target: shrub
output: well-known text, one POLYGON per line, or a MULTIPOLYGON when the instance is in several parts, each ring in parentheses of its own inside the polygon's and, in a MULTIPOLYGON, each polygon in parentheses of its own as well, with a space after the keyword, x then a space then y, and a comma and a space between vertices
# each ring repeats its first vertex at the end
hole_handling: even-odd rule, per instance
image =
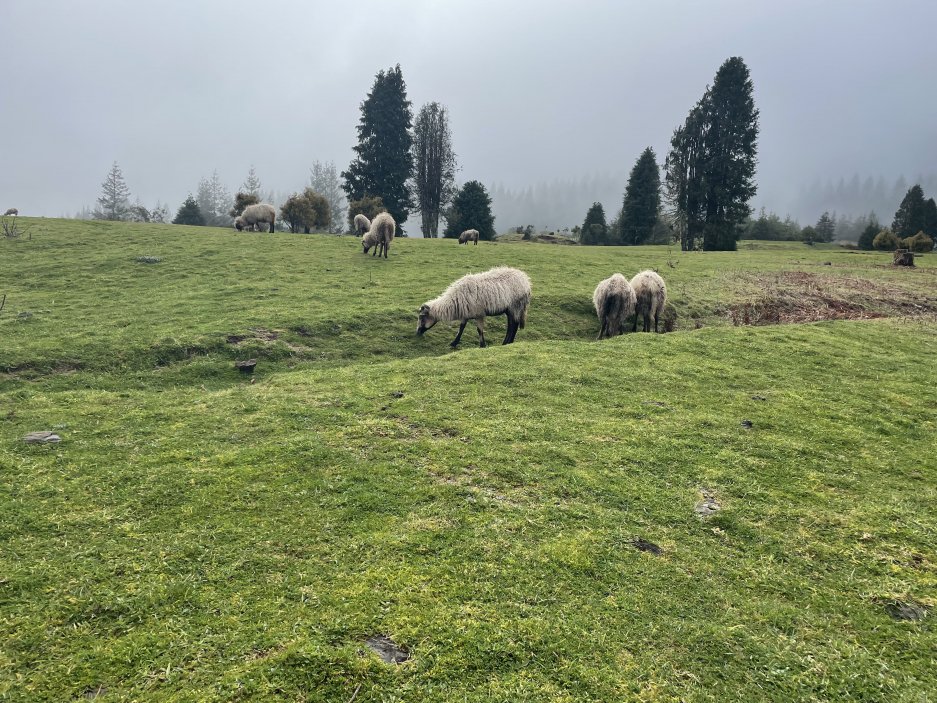
POLYGON ((899 247, 899 243, 898 239, 890 229, 886 228, 878 233, 873 240, 873 246, 876 250, 883 251, 893 251, 899 247))
POLYGON ((916 253, 924 253, 932 251, 934 243, 933 240, 922 231, 919 231, 915 236, 906 238, 901 240, 901 247, 916 253))

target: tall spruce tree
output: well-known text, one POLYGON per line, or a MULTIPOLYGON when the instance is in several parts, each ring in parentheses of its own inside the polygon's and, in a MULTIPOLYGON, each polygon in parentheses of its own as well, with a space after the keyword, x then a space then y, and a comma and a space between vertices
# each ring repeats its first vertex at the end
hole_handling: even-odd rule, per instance
POLYGON ((117 221, 130 219, 131 207, 129 200, 130 192, 119 166, 115 160, 105 180, 102 184, 102 194, 97 200, 98 205, 95 209, 93 214, 95 219, 117 221))
POLYGON ((837 224, 835 214, 831 216, 831 213, 824 211, 814 227, 818 241, 827 243, 833 241, 835 235, 837 224))
POLYGON ((310 170, 310 187, 325 198, 329 205, 330 221, 326 228, 333 233, 340 233, 343 228, 347 203, 343 193, 338 171, 334 161, 324 162, 316 160, 310 170))
POLYGON ((937 203, 934 198, 930 198, 925 201, 923 223, 922 231, 937 243, 937 203))
POLYGON ((204 226, 205 222, 198 205, 191 192, 187 198, 177 211, 176 217, 172 220, 172 224, 204 226))
POLYGON ((260 202, 260 198, 262 197, 262 185, 260 180, 256 173, 255 167, 251 164, 248 175, 241 187, 239 192, 248 195, 254 196, 258 199, 254 202, 260 202))
POLYGON ((371 90, 361 105, 361 117, 357 128, 358 144, 353 148, 357 155, 342 176, 344 180, 343 187, 349 201, 359 200, 366 196, 379 196, 399 227, 408 218, 410 209, 413 205, 408 183, 413 171, 412 139, 410 131, 412 120, 411 102, 407 98, 406 87, 399 64, 393 68, 378 72, 371 90))
POLYGON ((478 230, 480 239, 491 240, 495 238, 494 218, 491 212, 491 199, 483 185, 478 181, 468 181, 456 193, 446 214, 447 226, 444 232, 444 238, 458 238, 463 231, 470 229, 478 230))
POLYGON ((748 203, 758 189, 754 181, 758 128, 758 110, 754 107, 753 86, 748 68, 740 57, 731 57, 721 66, 711 86, 690 113, 683 127, 675 131, 666 163, 668 195, 684 249, 695 247, 701 238, 703 250, 734 250, 744 222, 752 213, 748 203))
POLYGON ((922 231, 932 236, 933 234, 925 231, 927 207, 922 187, 916 184, 909 189, 902 200, 894 218, 891 229, 898 238, 905 238, 914 236, 917 232, 922 231))
POLYGON ((625 193, 621 217, 619 223, 620 240, 627 245, 643 244, 650 239, 659 215, 660 205, 660 172, 653 149, 649 146, 640 156, 631 171, 625 193))
POLYGON ((421 214, 423 237, 437 237, 440 213, 451 199, 454 192, 454 179, 457 166, 446 107, 432 101, 421 108, 414 123, 413 136, 414 174, 414 193, 417 207, 421 214))
POLYGON ((595 201, 588 211, 581 230, 580 239, 580 244, 585 245, 603 245, 608 243, 608 230, 605 213, 602 204, 595 201))
POLYGON ((870 251, 874 249, 873 242, 876 236, 882 229, 877 218, 873 212, 869 218, 868 224, 863 230, 858 239, 858 249, 870 251))

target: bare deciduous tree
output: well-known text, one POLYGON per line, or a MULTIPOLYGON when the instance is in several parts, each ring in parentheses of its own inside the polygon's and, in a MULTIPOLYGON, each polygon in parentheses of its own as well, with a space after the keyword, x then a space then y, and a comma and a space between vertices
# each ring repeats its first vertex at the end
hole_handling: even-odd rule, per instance
POLYGON ((415 171, 413 191, 416 197, 416 204, 421 213, 423 237, 437 237, 440 213, 450 201, 454 192, 454 179, 457 166, 449 125, 447 107, 432 101, 421 108, 414 124, 413 150, 415 171))

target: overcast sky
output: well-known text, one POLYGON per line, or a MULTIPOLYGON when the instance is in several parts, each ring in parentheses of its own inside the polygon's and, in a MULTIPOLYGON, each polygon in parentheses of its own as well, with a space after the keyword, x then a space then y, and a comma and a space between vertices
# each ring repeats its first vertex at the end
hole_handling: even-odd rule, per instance
POLYGON ((461 181, 473 179, 520 188, 537 182, 608 172, 627 172, 643 148, 651 144, 663 162, 671 134, 728 56, 742 56, 751 70, 761 121, 758 201, 780 211, 806 182, 843 176, 915 177, 937 171, 937 6, 936 0, 625 0, 557 2, 542 0, 356 0, 349 2, 202 0, 0 0, 2 95, 0 106, 0 208, 17 206, 23 214, 57 216, 93 204, 113 160, 119 162, 133 195, 150 207, 159 199, 174 209, 215 168, 233 193, 253 163, 266 189, 301 190, 314 160, 333 160, 343 170, 351 159, 359 108, 378 70, 400 62, 414 108, 436 99, 449 107, 461 181))

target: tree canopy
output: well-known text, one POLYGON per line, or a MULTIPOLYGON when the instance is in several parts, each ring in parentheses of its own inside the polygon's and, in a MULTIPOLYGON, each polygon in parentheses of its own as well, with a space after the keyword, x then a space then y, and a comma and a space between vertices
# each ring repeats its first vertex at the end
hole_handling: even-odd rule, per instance
POLYGON ((651 239, 660 212, 660 173, 653 148, 647 147, 639 157, 631 171, 625 193, 621 217, 618 223, 619 237, 622 243, 629 245, 643 244, 651 239))
POLYGON ((457 238, 464 231, 470 229, 478 230, 480 239, 491 240, 495 238, 494 218, 491 212, 491 199, 483 185, 478 181, 473 180, 466 183, 459 189, 454 198, 447 214, 447 224, 444 234, 445 238, 457 238))

